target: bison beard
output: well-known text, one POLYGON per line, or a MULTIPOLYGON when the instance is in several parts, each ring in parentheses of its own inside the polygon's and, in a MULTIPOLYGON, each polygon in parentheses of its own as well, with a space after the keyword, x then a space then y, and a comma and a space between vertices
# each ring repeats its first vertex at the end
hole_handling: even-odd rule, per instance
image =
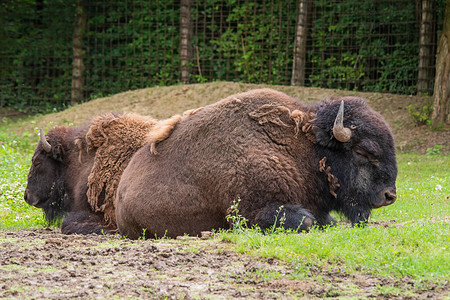
POLYGON ((268 89, 262 89, 229 97, 204 108, 189 118, 181 120, 169 137, 157 146, 162 155, 154 156, 151 145, 146 145, 134 155, 124 172, 119 183, 116 204, 116 216, 119 232, 131 238, 139 238, 144 230, 148 237, 168 235, 172 237, 186 233, 196 235, 205 230, 228 227, 225 217, 229 208, 234 201, 240 198, 240 214, 249 220, 250 224, 256 224, 263 228, 273 225, 277 214, 282 213, 284 217, 284 227, 296 230, 307 230, 314 224, 321 226, 331 225, 335 222, 329 213, 335 211, 342 213, 353 223, 366 221, 373 208, 391 204, 395 201, 395 182, 397 171, 392 135, 385 121, 361 99, 352 97, 325 100, 309 107, 282 93, 268 89))

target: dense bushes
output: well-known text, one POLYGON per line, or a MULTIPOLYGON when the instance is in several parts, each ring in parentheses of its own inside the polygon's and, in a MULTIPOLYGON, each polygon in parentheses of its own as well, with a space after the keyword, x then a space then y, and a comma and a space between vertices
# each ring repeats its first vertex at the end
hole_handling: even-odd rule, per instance
POLYGON ((316 1, 316 6, 321 15, 313 23, 311 47, 315 50, 308 52, 312 70, 309 79, 313 86, 381 92, 393 92, 405 94, 415 93, 416 85, 418 58, 419 24, 415 20, 415 3, 411 1, 370 1, 350 0, 334 3, 324 0, 316 1))
MULTIPOLYGON (((418 10, 414 1, 404 0, 391 1, 317 0, 311 6, 309 22, 309 39, 307 50, 306 85, 331 88, 411 94, 416 92, 419 35, 418 10)), ((180 80, 179 32, 180 18, 180 1, 95 1, 84 2, 87 18, 86 30, 83 39, 84 47, 84 98, 88 99, 149 86, 177 84, 180 80)), ((256 83, 289 84, 292 71, 293 48, 298 5, 298 1, 195 0, 192 6, 192 59, 189 65, 192 83, 216 80, 242 81, 256 83)), ((70 102, 72 73, 72 37, 74 30, 75 0, 16 0, 0 4, 0 105, 44 111, 63 108, 70 102)), ((439 0, 438 16, 445 1, 439 0)))

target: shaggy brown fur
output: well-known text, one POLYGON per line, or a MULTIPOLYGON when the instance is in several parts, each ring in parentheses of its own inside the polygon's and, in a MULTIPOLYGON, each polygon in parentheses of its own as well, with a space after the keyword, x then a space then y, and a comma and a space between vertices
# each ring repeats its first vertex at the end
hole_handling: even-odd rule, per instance
MULTIPOLYGON (((284 114, 284 118, 292 119, 295 123, 294 127, 295 137, 299 137, 298 136, 301 127, 302 132, 308 135, 311 128, 311 123, 315 120, 314 117, 315 117, 314 113, 301 111, 296 109, 292 111, 287 107, 283 106, 279 106, 271 104, 267 104, 262 106, 253 112, 249 113, 249 116, 255 120, 261 125, 268 123, 270 123, 284 127, 293 127, 287 124, 281 119, 284 114)), ((314 139, 311 140, 314 142, 314 139)))
POLYGON ((159 121, 151 130, 146 137, 146 143, 150 143, 151 153, 155 155, 160 154, 156 150, 156 144, 164 140, 168 137, 175 127, 181 120, 194 114, 203 109, 203 107, 199 107, 201 108, 192 109, 185 111, 182 116, 178 115, 175 115, 167 119, 159 121))
POLYGON ((176 125, 182 119, 182 115, 175 115, 168 119, 162 120, 155 124, 153 128, 149 131, 145 137, 144 143, 145 142, 151 143, 151 153, 156 155, 159 154, 156 150, 156 144, 162 141, 168 137, 173 129, 176 125))
MULTIPOLYGON (((124 184, 128 187, 127 194, 141 200, 133 215, 116 210, 117 221, 126 219, 130 223, 136 218, 147 224, 159 224, 155 226, 142 226, 148 229, 149 236, 163 235, 166 228, 168 237, 184 233, 196 234, 196 228, 216 228, 225 226, 225 215, 231 200, 235 200, 240 196, 243 200, 239 208, 253 224, 256 217, 271 214, 262 210, 269 196, 248 189, 262 190, 271 188, 270 195, 281 195, 286 192, 289 196, 285 199, 281 196, 275 200, 277 204, 269 207, 278 210, 278 204, 285 204, 291 199, 295 199, 294 186, 306 193, 307 185, 301 183, 309 181, 310 173, 299 173, 291 155, 309 157, 312 149, 310 143, 298 143, 299 136, 306 135, 310 128, 309 124, 314 118, 314 113, 304 110, 303 106, 280 93, 267 89, 267 99, 263 97, 259 98, 261 91, 256 92, 256 98, 252 92, 227 98, 213 105, 201 109, 188 119, 183 119, 160 148, 165 155, 157 156, 147 155, 153 152, 149 144, 137 152, 133 159, 137 163, 129 165, 122 177, 120 185, 124 184), (258 198, 255 202, 249 201, 250 196, 258 198), (295 148, 303 150, 296 153, 292 152, 295 148), (197 187, 206 184, 205 190, 197 187)), ((131 231, 125 230, 121 232, 131 238, 137 237, 143 233, 138 225, 131 231)), ((122 195, 119 191, 116 205, 120 205, 122 195)), ((287 206, 288 211, 299 210, 287 206)), ((307 216, 308 212, 301 212, 307 216)))
POLYGON ((331 168, 330 166, 326 166, 327 157, 323 157, 319 162, 319 171, 323 173, 324 171, 327 176, 327 178, 329 185, 330 193, 333 197, 337 198, 336 190, 340 187, 340 183, 339 185, 338 180, 331 172, 331 168))
MULTIPOLYGON (((116 226, 114 201, 116 190, 122 174, 133 154, 145 144, 150 143, 153 154, 157 154, 155 145, 168 137, 176 125, 183 118, 179 115, 177 115, 165 120, 158 121, 150 117, 141 116, 136 114, 130 114, 118 115, 111 113, 98 117, 94 119, 86 135, 87 151, 95 151, 95 155, 94 164, 88 179, 88 190, 87 194, 89 203, 94 211, 104 213, 105 222, 112 227, 116 226)), ((83 141, 79 140, 77 144, 83 150, 83 141)), ((80 161, 82 151, 80 149, 80 161)))
POLYGON ((95 212, 103 212, 105 221, 111 226, 115 226, 115 219, 114 196, 122 173, 134 153, 145 144, 147 133, 154 127, 157 122, 155 119, 132 114, 128 114, 121 116, 110 113, 98 117, 94 119, 86 135, 86 139, 88 150, 96 152, 94 163, 88 179, 88 190, 87 194, 89 203, 95 212))

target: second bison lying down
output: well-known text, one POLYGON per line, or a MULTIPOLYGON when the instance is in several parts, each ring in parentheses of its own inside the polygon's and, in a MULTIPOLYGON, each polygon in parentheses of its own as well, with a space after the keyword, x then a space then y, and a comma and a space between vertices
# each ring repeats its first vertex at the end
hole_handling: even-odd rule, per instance
POLYGON ((58 127, 50 131, 45 138, 41 130, 41 140, 36 148, 28 178, 28 183, 25 193, 25 200, 30 204, 43 209, 48 221, 53 222, 64 217, 61 229, 63 233, 104 233, 116 231, 114 200, 117 187, 123 171, 134 153, 145 144, 149 142, 154 152, 156 144, 167 137, 176 124, 183 118, 177 115, 169 119, 157 122, 155 119, 134 114, 107 114, 95 118, 88 124, 78 127, 58 127))
POLYGON ((395 183, 397 172, 393 138, 385 121, 360 98, 350 97, 326 100, 308 107, 285 94, 269 89, 262 89, 232 96, 206 107, 187 118, 180 119, 168 136, 158 144, 159 155, 153 155, 154 148, 150 142, 136 152, 121 176, 115 201, 115 216, 120 233, 131 238, 139 238, 143 232, 150 237, 166 235, 172 237, 186 233, 193 235, 215 228, 227 228, 226 216, 233 201, 240 199, 239 209, 242 216, 264 229, 274 224, 275 218, 281 206, 285 221, 283 227, 304 231, 314 224, 321 226, 335 223, 330 215, 330 211, 339 211, 353 223, 366 222, 372 209, 393 203, 396 199, 395 183))

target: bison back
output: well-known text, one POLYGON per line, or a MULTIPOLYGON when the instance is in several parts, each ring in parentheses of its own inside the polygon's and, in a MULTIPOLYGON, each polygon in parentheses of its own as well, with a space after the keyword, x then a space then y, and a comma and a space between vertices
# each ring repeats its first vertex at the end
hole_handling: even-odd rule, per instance
POLYGON ((141 237, 144 227, 146 236, 177 236, 185 233, 195 235, 205 230, 228 227, 225 218, 233 201, 240 199, 240 213, 252 222, 261 210, 270 203, 303 203, 308 210, 317 202, 312 191, 306 188, 312 184, 305 184, 313 175, 306 170, 312 170, 310 159, 305 159, 312 156, 307 138, 296 138, 295 121, 289 118, 288 112, 300 108, 300 104, 284 94, 270 90, 261 90, 253 92, 232 96, 207 107, 180 122, 168 139, 160 143, 158 147, 159 155, 152 155, 150 145, 145 146, 135 154, 124 172, 119 185, 116 207, 116 215, 118 227, 121 233, 131 238, 141 237), (277 118, 282 122, 269 122, 263 126, 250 115, 267 103, 285 107, 286 115, 282 112, 277 118), (303 161, 303 167, 298 165, 298 160, 303 161))

